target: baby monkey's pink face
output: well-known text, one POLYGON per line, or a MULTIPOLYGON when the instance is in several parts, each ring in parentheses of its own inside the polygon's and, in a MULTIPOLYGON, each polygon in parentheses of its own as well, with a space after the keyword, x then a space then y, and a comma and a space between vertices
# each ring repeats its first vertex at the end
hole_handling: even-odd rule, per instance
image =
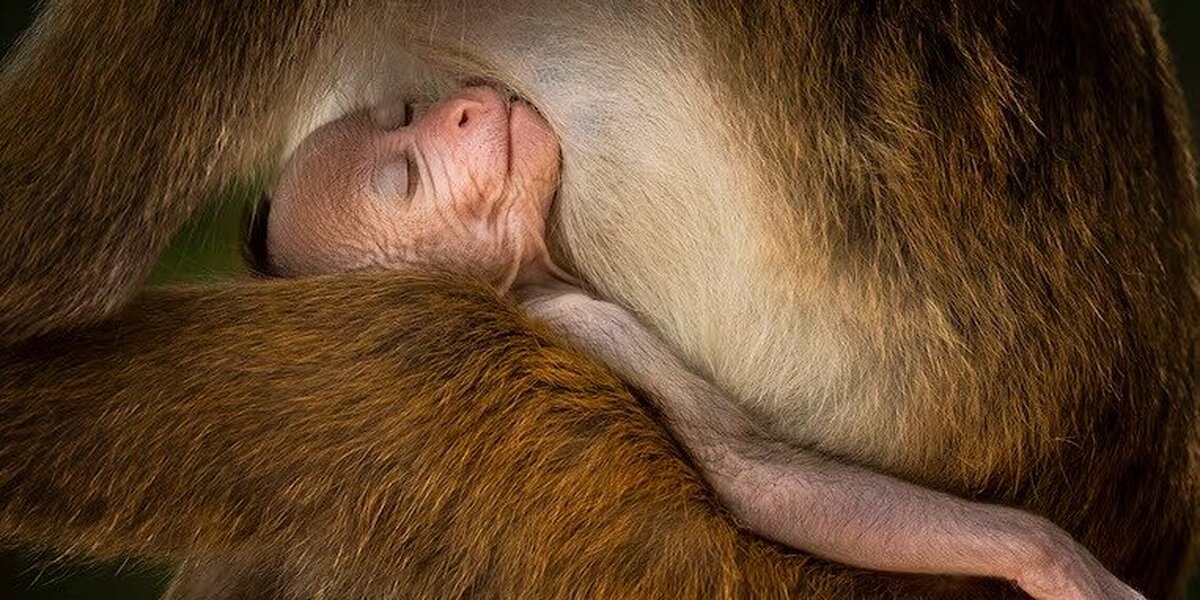
POLYGON ((372 268, 440 267, 509 283, 518 278, 535 278, 552 269, 544 241, 546 219, 558 183, 559 157, 558 141, 546 121, 526 103, 512 102, 491 87, 469 87, 423 111, 417 106, 401 104, 356 112, 321 127, 303 142, 286 165, 272 199, 266 244, 271 267, 285 275, 302 275, 372 268))

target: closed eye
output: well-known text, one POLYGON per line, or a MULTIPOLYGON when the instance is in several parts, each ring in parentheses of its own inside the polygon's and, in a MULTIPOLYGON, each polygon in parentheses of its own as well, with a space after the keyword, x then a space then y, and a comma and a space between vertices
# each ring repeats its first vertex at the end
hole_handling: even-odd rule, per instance
POLYGON ((375 197, 388 203, 409 204, 415 193, 417 183, 418 172, 410 151, 405 150, 402 156, 379 160, 380 164, 374 167, 371 175, 370 184, 375 197))
POLYGON ((403 106, 403 116, 401 126, 405 127, 411 125, 414 116, 415 110, 413 102, 409 101, 406 101, 403 106))
POLYGON ((405 158, 407 174, 407 180, 406 197, 410 203, 415 195, 419 181, 420 173, 413 152, 410 150, 405 152, 405 158))

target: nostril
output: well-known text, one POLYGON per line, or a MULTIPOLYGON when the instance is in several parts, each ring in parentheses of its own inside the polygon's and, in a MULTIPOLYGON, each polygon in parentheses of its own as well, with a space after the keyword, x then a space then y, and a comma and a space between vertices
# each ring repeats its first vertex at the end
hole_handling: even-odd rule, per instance
POLYGON ((468 111, 465 110, 461 112, 458 124, 460 128, 466 126, 469 120, 469 116, 468 111))

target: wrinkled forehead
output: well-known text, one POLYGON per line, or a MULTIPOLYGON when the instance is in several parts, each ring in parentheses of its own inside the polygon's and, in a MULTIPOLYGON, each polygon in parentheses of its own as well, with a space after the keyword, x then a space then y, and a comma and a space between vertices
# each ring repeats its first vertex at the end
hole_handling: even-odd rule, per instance
POLYGON ((359 156, 370 148, 371 133, 370 120, 365 109, 350 113, 315 130, 296 147, 285 163, 280 173, 279 185, 297 179, 301 175, 312 171, 323 172, 335 169, 342 160, 359 156))
POLYGON ((359 112, 329 124, 314 132, 293 154, 282 170, 268 195, 277 208, 308 218, 329 218, 353 205, 337 198, 354 198, 366 192, 366 184, 370 181, 372 166, 377 160, 377 138, 375 129, 369 126, 370 121, 359 112))

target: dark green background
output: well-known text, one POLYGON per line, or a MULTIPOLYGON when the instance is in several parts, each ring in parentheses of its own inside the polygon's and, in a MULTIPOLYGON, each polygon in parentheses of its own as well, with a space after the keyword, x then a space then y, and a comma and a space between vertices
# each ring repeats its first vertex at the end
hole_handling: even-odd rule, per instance
MULTIPOLYGON (((154 599, 159 595, 168 572, 161 566, 129 563, 82 564, 64 561, 53 555, 32 556, 12 552, 0 555, 0 598, 49 600, 154 599)), ((237 246, 240 206, 246 201, 245 194, 233 193, 228 199, 200 216, 180 234, 176 243, 163 259, 153 277, 154 282, 222 277, 238 270, 237 246)), ((1176 63, 1192 106, 1200 107, 1200 0, 1157 0, 1167 34, 1176 56, 1176 63)), ((6 48, 31 19, 33 0, 0 0, 0 48, 6 48)), ((1200 600, 1200 575, 1194 579, 1188 599, 1200 600)))

